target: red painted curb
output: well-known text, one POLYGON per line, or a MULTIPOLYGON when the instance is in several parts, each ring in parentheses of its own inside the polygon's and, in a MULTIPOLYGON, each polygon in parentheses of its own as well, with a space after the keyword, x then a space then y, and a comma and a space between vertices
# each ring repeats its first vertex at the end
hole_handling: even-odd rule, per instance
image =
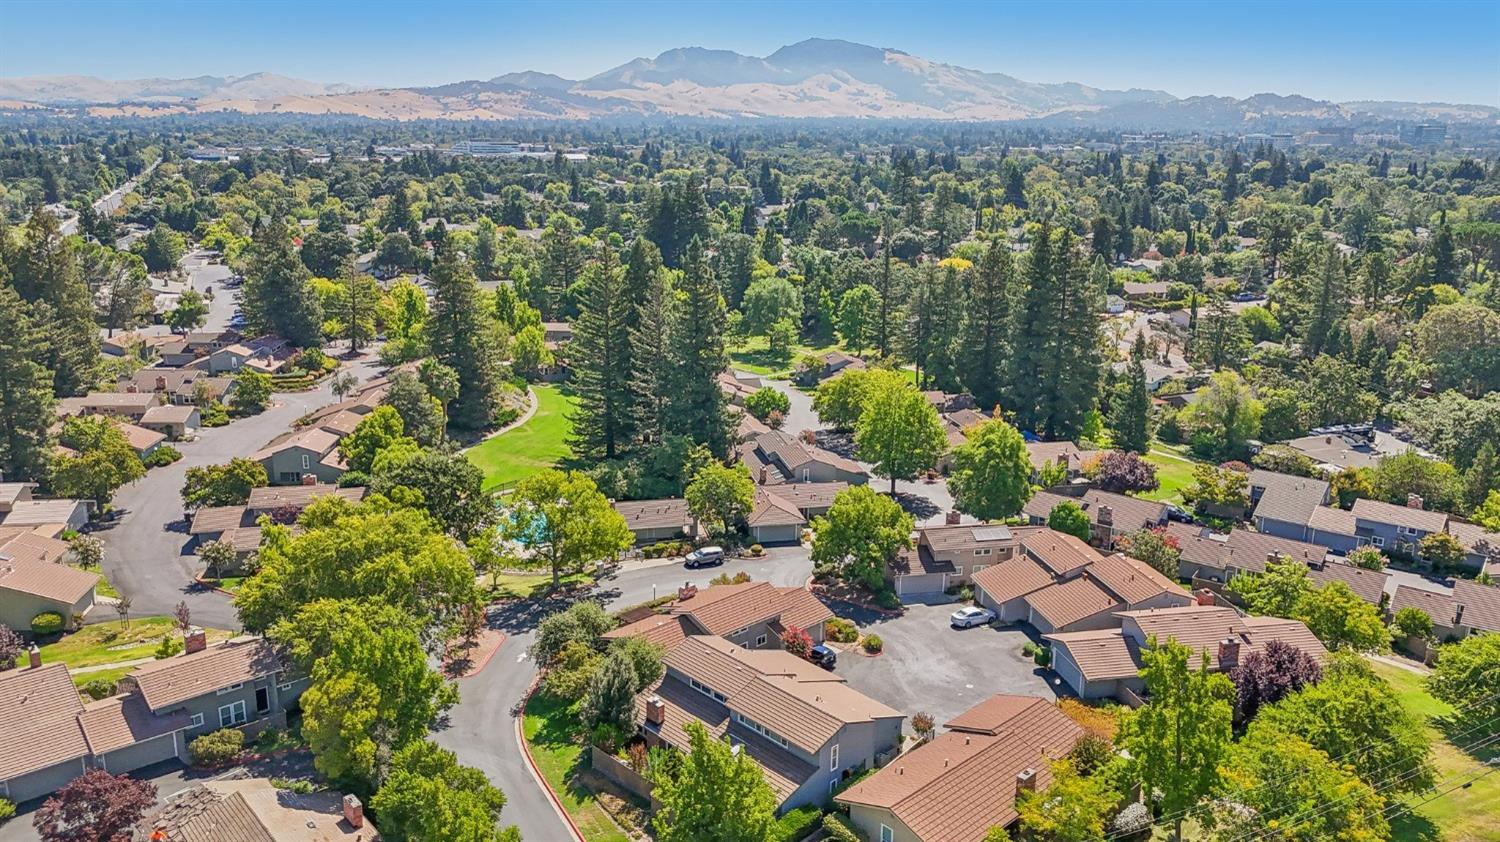
POLYGON ((193 581, 200 586, 232 598, 236 596, 234 593, 207 583, 211 580, 206 580, 199 576, 195 576, 193 581))
POLYGON ((533 775, 549 798, 558 813, 568 826, 576 842, 585 842, 583 835, 535 763, 524 735, 524 725, 525 707, 540 682, 541 675, 539 672, 533 679, 522 699, 520 716, 515 719, 516 737, 533 775))

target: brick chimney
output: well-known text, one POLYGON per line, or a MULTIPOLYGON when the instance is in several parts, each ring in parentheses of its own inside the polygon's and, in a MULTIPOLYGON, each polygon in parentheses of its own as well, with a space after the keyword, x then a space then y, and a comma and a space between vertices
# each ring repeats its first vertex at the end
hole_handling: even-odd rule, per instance
POLYGON ((1417 494, 1409 493, 1407 496, 1406 505, 1408 508, 1419 509, 1425 509, 1424 498, 1417 494))
POLYGON ((28 650, 28 655, 29 667, 32 669, 37 669, 41 667, 42 663, 41 653, 37 645, 34 642, 28 650))
POLYGON ((1097 511, 1097 522, 1101 525, 1112 525, 1113 521, 1113 511, 1111 506, 1105 505, 1100 505, 1097 511))
POLYGON ((1018 793, 1026 791, 1035 792, 1037 783, 1036 779, 1037 773, 1034 768, 1029 767, 1020 771, 1016 777, 1016 788, 1018 793))
POLYGON ((206 649, 206 633, 202 627, 193 626, 186 633, 184 639, 185 654, 190 654, 202 651, 206 649))
POLYGON ((1214 592, 1206 588, 1200 588, 1194 592, 1195 601, 1198 606, 1212 606, 1216 605, 1216 596, 1214 592))
POLYGON ((358 797, 351 793, 344 796, 342 800, 342 810, 344 818, 352 828, 361 828, 364 824, 364 815, 362 803, 358 797))
POLYGON ((763 465, 760 469, 758 482, 762 485, 766 484, 768 480, 768 467, 763 465))
POLYGON ((696 596, 698 590, 697 586, 690 583, 684 583, 684 585, 678 589, 678 600, 688 600, 696 596))
POLYGON ((1240 645, 1239 641, 1231 636, 1219 641, 1217 659, 1221 670, 1229 666, 1237 664, 1240 645))
POLYGON ((165 376, 158 375, 155 380, 155 389, 158 391, 165 391, 167 388, 167 382, 165 376))
POLYGON ((960 523, 961 517, 961 513, 956 510, 948 510, 945 515, 945 525, 956 525, 960 523))
POLYGON ((663 701, 659 696, 653 695, 646 701, 645 716, 646 722, 657 726, 663 725, 664 721, 665 706, 663 701))
POLYGON ((135 384, 133 383, 127 385, 125 389, 125 393, 136 393, 138 390, 135 384))
POLYGON ((308 473, 301 476, 301 485, 306 486, 314 486, 318 484, 318 477, 314 474, 308 473))

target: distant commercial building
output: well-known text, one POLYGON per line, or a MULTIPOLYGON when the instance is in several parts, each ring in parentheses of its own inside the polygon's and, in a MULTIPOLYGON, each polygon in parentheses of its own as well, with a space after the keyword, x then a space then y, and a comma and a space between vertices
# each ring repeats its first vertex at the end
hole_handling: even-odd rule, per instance
POLYGON ((1412 126, 1407 130, 1405 139, 1414 144, 1435 144, 1442 143, 1446 138, 1447 126, 1443 124, 1430 123, 1428 124, 1417 124, 1412 126))

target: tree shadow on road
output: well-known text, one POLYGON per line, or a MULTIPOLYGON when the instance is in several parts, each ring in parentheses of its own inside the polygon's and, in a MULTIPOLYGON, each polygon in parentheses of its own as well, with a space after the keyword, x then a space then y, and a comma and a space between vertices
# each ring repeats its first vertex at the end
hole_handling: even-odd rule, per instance
POLYGON ((944 509, 927 498, 913 493, 897 491, 892 497, 904 511, 913 516, 919 523, 940 514, 944 509))

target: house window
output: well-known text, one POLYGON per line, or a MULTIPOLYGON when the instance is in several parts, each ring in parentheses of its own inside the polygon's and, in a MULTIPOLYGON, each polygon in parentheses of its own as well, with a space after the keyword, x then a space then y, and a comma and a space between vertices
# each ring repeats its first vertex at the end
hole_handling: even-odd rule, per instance
POLYGON ((243 682, 233 684, 227 687, 222 688, 216 691, 216 695, 221 695, 241 689, 243 685, 243 682))
POLYGON ((811 482, 810 473, 810 469, 804 468, 802 471, 802 482, 811 482))
POLYGON ((288 683, 277 684, 277 688, 279 692, 290 692, 292 689, 292 683, 288 682, 288 683))
POLYGON ((974 556, 989 556, 992 552, 992 548, 983 548, 981 549, 975 549, 973 553, 974 556))
POLYGON ((304 471, 310 469, 310 458, 307 454, 303 454, 301 457, 302 468, 304 471))
POLYGON ((756 642, 756 647, 764 646, 767 641, 767 635, 762 634, 757 637, 756 642))
POLYGON ((256 709, 258 714, 264 714, 270 712, 270 689, 268 685, 267 687, 256 688, 255 695, 256 709))
POLYGON ((834 744, 831 749, 830 754, 830 771, 837 771, 839 767, 839 744, 834 744))
POLYGON ((839 778, 835 778, 829 781, 829 794, 833 795, 835 792, 839 783, 839 778))
POLYGON ((220 727, 229 727, 247 722, 246 703, 242 700, 218 708, 220 727))
POLYGON ((882 823, 879 828, 879 842, 893 842, 894 837, 892 828, 882 823))
POLYGON ((1371 541, 1374 546, 1378 548, 1383 548, 1385 545, 1383 537, 1379 536, 1372 536, 1371 541))
POLYGON ((963 565, 955 564, 954 567, 954 575, 961 576, 964 574, 964 569, 963 565))
POLYGON ((975 564, 971 569, 971 574, 976 574, 986 568, 989 565, 985 565, 975 564))
POLYGON ((204 724, 204 717, 202 713, 195 713, 191 715, 190 726, 195 728, 200 727, 204 724))

